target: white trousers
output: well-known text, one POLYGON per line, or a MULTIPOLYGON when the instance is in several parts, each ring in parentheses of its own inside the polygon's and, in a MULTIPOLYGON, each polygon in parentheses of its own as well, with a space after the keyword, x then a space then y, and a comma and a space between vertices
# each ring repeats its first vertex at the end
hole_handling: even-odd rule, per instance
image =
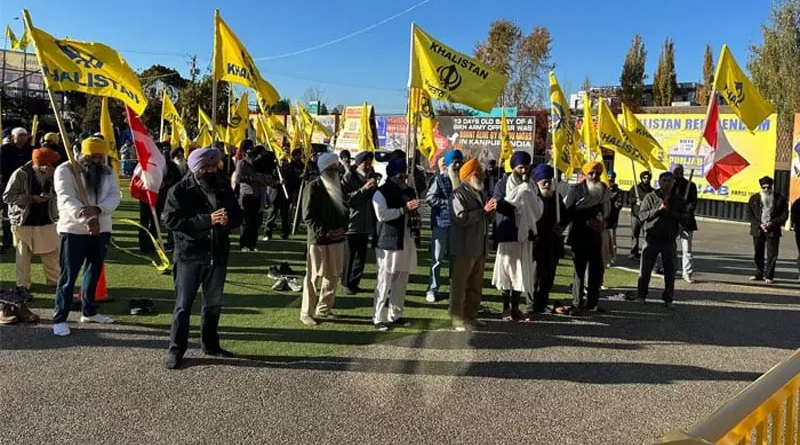
POLYGON ((374 315, 373 320, 374 324, 392 322, 402 318, 403 311, 406 295, 406 290, 409 278, 409 272, 403 272, 392 273, 384 272, 379 272, 377 278, 377 283, 374 298, 374 315))

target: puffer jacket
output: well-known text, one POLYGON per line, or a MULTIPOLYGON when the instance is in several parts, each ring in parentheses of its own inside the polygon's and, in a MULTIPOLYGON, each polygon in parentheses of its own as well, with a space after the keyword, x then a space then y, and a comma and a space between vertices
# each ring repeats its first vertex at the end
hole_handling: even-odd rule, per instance
MULTIPOLYGON (((11 225, 20 226, 26 221, 29 215, 33 197, 31 193, 31 180, 34 176, 33 166, 32 162, 27 162, 25 165, 13 172, 10 178, 2 197, 4 202, 9 206, 8 214, 11 225)), ((56 199, 51 199, 48 203, 49 217, 53 223, 57 223, 59 214, 56 199)), ((52 189, 45 192, 55 194, 52 189)))

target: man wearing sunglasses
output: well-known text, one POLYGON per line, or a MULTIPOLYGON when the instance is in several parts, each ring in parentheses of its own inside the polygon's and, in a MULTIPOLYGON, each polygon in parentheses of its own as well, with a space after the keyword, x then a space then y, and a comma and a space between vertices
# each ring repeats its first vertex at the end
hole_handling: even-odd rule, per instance
POLYGON ((775 267, 779 251, 781 228, 788 219, 788 207, 787 200, 773 190, 774 180, 766 176, 760 179, 761 193, 752 195, 748 204, 748 219, 750 223, 750 234, 753 238, 756 272, 754 276, 750 277, 751 281, 763 281, 767 284, 773 284, 775 267))

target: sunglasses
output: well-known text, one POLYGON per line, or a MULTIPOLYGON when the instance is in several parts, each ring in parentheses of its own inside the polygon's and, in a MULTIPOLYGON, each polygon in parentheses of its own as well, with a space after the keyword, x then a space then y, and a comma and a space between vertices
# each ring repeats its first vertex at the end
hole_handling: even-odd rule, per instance
POLYGON ((594 177, 598 177, 602 176, 602 172, 600 171, 593 170, 588 173, 588 175, 594 177))

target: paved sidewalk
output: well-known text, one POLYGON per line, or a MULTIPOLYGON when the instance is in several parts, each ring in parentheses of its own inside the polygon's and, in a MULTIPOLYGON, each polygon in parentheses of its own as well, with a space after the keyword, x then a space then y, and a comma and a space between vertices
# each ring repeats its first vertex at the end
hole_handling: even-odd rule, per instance
MULTIPOLYGON (((53 338, 49 324, 0 328, 0 367, 3 373, 0 444, 68 443, 139 444, 198 443, 269 444, 374 444, 397 443, 440 444, 649 444, 672 429, 692 426, 800 345, 800 303, 795 282, 769 288, 748 284, 747 236, 744 226, 702 222, 697 245, 700 284, 679 283, 677 311, 669 312, 656 302, 644 306, 624 301, 606 301, 609 314, 578 319, 542 316, 531 324, 491 322, 485 331, 472 334, 443 331, 429 332, 383 344, 353 348, 335 356, 289 361, 267 358, 224 360, 201 358, 196 344, 190 353, 190 368, 177 372, 163 369, 167 333, 133 326, 78 326, 68 338, 53 338)), ((792 277, 795 250, 788 245, 782 249, 779 279, 792 277)), ((222 329, 223 340, 227 332, 246 332, 247 328, 222 329)))

